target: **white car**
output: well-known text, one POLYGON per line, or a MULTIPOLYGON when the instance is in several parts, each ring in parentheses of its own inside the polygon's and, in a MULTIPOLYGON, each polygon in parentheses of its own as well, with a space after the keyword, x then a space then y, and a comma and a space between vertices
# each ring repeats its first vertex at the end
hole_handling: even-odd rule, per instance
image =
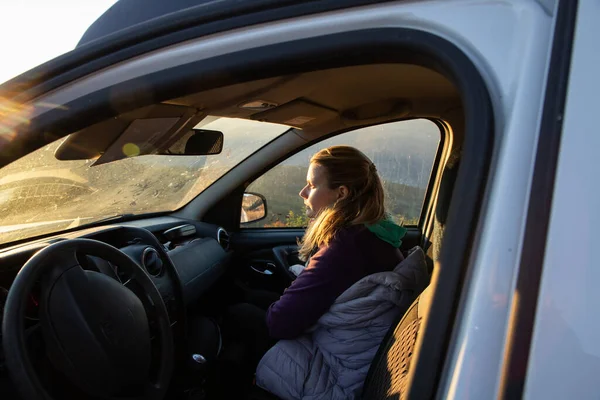
MULTIPOLYGON (((227 376, 218 367, 220 352, 219 314, 248 288, 282 291, 294 278, 295 246, 308 222, 299 197, 310 155, 332 144, 351 144, 373 159, 385 183, 390 214, 409 229, 402 250, 418 245, 426 250, 432 272, 432 282, 383 341, 361 393, 365 399, 521 399, 597 398, 600 391, 600 329, 596 311, 600 303, 600 268, 592 250, 600 240, 600 192, 595 185, 599 169, 594 167, 600 140, 595 131, 600 62, 597 0, 442 0, 202 1, 172 2, 120 0, 88 29, 76 49, 0 86, 0 308, 3 314, 0 359, 0 398, 7 399, 118 398, 215 398, 227 376)), ((257 388, 247 398, 272 398, 257 388)))

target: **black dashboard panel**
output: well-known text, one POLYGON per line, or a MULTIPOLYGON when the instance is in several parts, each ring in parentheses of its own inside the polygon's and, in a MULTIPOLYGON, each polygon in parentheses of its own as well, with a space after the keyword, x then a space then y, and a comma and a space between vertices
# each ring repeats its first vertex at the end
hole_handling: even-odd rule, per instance
MULTIPOLYGON (((186 365, 189 355, 188 328, 193 319, 188 320, 187 307, 197 300, 226 272, 232 254, 229 250, 229 236, 223 229, 215 225, 197 222, 191 223, 181 219, 169 217, 156 217, 116 224, 82 228, 68 232, 64 232, 0 248, 0 326, 2 322, 3 309, 8 292, 2 288, 9 289, 24 264, 37 252, 55 242, 78 238, 94 239, 113 246, 121 250, 147 271, 160 294, 167 309, 174 339, 176 365, 186 365), (180 230, 185 233, 185 237, 174 239, 171 234, 164 235, 165 231, 187 224, 195 227, 180 230)), ((135 279, 128 280, 127 272, 101 258, 83 254, 77 254, 77 260, 84 269, 99 271, 119 281, 139 296, 145 296, 135 279)), ((38 295, 43 285, 40 281, 31 293, 25 316, 27 326, 30 330, 40 326, 40 310, 43 297, 38 295)), ((4 370, 3 348, 0 343, 0 386, 2 393, 10 393, 13 387, 8 380, 4 370)), ((149 316, 154 313, 150 304, 146 311, 149 316)), ((153 319, 148 319, 152 329, 153 319)))
MULTIPOLYGON (((169 312, 172 324, 185 318, 185 307, 195 301, 221 277, 227 269, 231 254, 222 240, 223 230, 217 226, 198 222, 192 223, 196 229, 196 234, 183 242, 169 243, 162 232, 190 222, 170 217, 159 217, 128 222, 124 224, 94 227, 60 234, 0 250, 0 286, 9 289, 13 279, 26 261, 38 251, 56 241, 78 238, 86 238, 98 240, 119 248, 146 269, 161 294, 169 312)), ((99 260, 88 260, 88 267, 110 272, 114 268, 118 274, 118 266, 107 266, 99 260)))
POLYGON ((226 271, 229 260, 229 255, 221 246, 216 239, 210 238, 203 238, 201 239, 195 239, 184 245, 175 248, 168 253, 171 259, 176 266, 183 286, 183 293, 186 305, 195 301, 226 271))

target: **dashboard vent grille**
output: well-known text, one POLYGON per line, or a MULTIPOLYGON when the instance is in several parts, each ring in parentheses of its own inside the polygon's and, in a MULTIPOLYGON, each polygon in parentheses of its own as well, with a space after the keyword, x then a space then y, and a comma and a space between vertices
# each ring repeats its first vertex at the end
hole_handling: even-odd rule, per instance
POLYGON ((162 272, 163 268, 163 264, 159 254, 155 248, 151 247, 148 247, 144 249, 142 256, 142 264, 149 274, 153 276, 159 276, 162 272))

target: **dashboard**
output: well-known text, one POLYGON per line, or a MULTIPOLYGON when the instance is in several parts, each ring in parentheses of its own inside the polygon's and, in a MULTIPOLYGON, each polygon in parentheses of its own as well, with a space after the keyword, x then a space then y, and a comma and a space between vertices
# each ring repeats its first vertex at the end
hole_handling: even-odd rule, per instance
MULTIPOLYGON (((18 272, 28 259, 41 249, 58 241, 79 238, 95 239, 118 248, 132 259, 147 272, 163 298, 173 327, 184 320, 186 307, 199 299, 226 271, 230 262, 229 235, 224 229, 214 225, 197 222, 192 223, 172 217, 160 217, 121 224, 97 227, 61 234, 0 250, 0 312, 3 311, 5 299, 11 284, 18 272)), ((113 277, 135 292, 134 287, 129 287, 129 278, 119 267, 99 258, 83 254, 78 256, 78 260, 84 269, 95 270, 113 277)), ((30 295, 26 318, 34 322, 38 319, 39 298, 37 286, 30 295)))

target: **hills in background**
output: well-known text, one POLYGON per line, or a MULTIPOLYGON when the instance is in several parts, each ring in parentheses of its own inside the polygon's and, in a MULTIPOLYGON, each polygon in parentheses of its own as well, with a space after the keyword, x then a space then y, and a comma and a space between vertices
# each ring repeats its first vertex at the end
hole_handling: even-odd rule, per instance
POLYGON ((298 194, 305 184, 308 167, 312 155, 321 149, 336 145, 349 145, 359 148, 374 162, 383 181, 386 194, 386 206, 397 222, 407 225, 416 224, 420 215, 422 204, 431 173, 431 169, 439 141, 439 129, 432 122, 425 120, 413 120, 365 128, 350 132, 328 139, 293 156, 268 172, 250 185, 247 190, 261 194, 267 199, 268 216, 265 220, 244 225, 248 227, 279 226, 293 226, 305 222, 302 217, 305 213, 303 203, 298 194))
MULTIPOLYGON (((248 227, 281 226, 303 226, 306 221, 301 217, 306 213, 302 200, 298 194, 306 177, 306 167, 284 165, 270 171, 257 180, 249 187, 248 191, 261 194, 267 199, 267 211, 268 215, 266 219, 258 222, 244 225, 248 227)), ((407 185, 384 181, 384 188, 386 192, 386 205, 388 210, 397 222, 407 225, 412 225, 417 223, 426 189, 407 185)))

